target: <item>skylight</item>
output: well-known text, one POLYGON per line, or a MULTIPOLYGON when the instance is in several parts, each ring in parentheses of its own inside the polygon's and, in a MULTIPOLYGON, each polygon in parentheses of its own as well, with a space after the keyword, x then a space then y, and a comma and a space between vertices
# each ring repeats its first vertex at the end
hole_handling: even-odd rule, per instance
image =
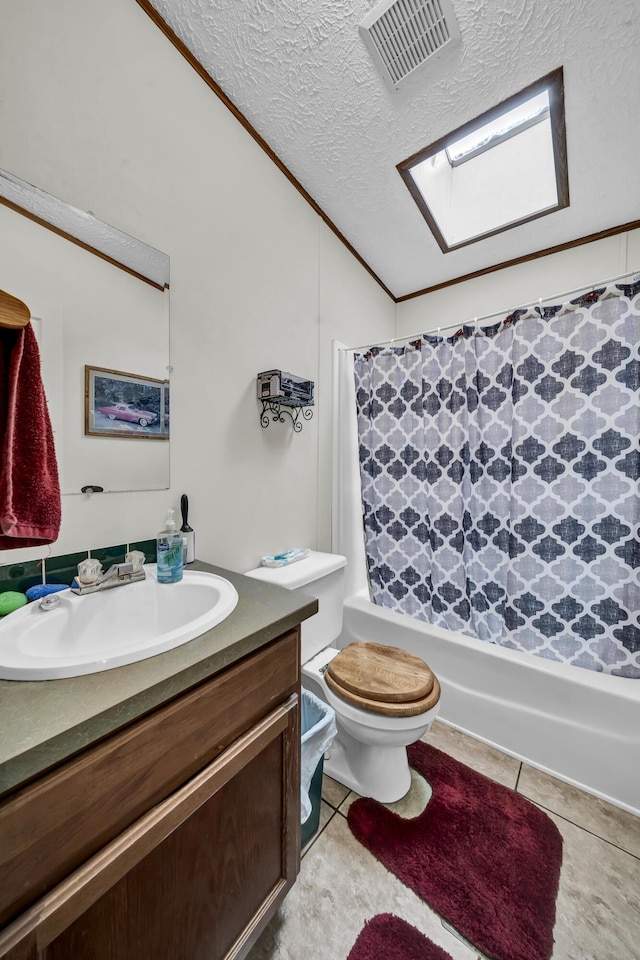
POLYGON ((479 153, 492 147, 538 122, 545 120, 549 115, 549 98, 548 89, 539 95, 526 100, 523 104, 503 114, 494 120, 484 124, 472 133, 453 142, 446 148, 447 156, 452 167, 471 158, 479 153))
POLYGON ((481 116, 399 164, 398 169, 444 253, 565 207, 569 204, 563 98, 562 72, 560 68, 481 116))

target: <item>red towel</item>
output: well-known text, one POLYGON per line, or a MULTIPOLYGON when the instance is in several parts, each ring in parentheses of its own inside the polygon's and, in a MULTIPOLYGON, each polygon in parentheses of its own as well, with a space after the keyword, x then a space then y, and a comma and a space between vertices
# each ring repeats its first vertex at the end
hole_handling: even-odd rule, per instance
POLYGON ((34 332, 30 323, 20 330, 0 328, 0 447, 1 457, 0 490, 0 550, 51 543, 57 539, 61 520, 61 498, 53 435, 40 370, 40 354, 34 332))

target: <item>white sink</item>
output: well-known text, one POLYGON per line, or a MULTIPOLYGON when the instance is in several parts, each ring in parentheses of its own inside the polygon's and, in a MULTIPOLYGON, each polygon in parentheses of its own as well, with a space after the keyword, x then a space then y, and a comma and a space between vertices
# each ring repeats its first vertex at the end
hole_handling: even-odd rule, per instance
POLYGON ((42 610, 36 600, 0 620, 0 679, 29 681, 68 678, 102 671, 139 661, 170 650, 199 636, 228 617, 237 605, 238 595, 232 584, 219 576, 205 572, 185 570, 182 581, 172 584, 158 584, 155 565, 146 565, 146 580, 82 596, 67 590, 59 592, 60 601, 56 609, 42 610))

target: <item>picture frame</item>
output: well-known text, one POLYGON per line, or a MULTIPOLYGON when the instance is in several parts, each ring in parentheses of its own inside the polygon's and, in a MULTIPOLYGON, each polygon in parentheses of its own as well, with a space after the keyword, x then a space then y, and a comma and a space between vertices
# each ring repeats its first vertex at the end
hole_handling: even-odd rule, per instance
POLYGON ((169 440, 170 426, 169 381, 107 368, 85 365, 84 432, 86 436, 132 439, 159 440, 164 441, 169 440))

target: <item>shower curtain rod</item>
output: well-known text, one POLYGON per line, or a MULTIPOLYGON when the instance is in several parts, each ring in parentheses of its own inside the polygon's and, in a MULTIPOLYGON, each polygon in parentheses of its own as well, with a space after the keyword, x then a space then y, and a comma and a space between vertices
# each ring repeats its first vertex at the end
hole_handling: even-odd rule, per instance
POLYGON ((530 302, 519 306, 504 308, 486 315, 444 326, 439 326, 433 330, 422 331, 411 335, 406 335, 353 347, 342 347, 338 349, 358 351, 368 348, 385 346, 421 338, 427 333, 438 335, 442 331, 453 329, 457 330, 463 326, 468 326, 479 323, 497 316, 507 316, 519 309, 526 309, 535 304, 539 305, 550 300, 562 300, 582 291, 587 291, 606 286, 629 277, 640 277, 640 270, 636 269, 615 277, 595 283, 583 285, 577 288, 562 293, 540 298, 534 303, 530 302))

